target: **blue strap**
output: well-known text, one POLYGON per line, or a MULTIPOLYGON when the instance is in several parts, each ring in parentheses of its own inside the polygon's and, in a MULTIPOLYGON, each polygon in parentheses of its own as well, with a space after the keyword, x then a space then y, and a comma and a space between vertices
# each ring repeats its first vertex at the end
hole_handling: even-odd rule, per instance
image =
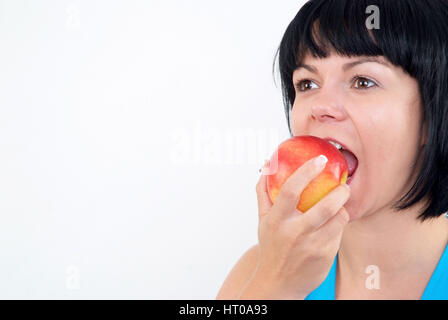
MULTIPOLYGON (((421 300, 448 300, 448 245, 447 245, 429 281, 421 298, 421 300)), ((309 294, 304 300, 335 300, 335 286, 336 280, 337 258, 337 254, 332 266, 326 278, 321 285, 309 294)))
POLYGON ((309 294, 304 300, 335 300, 335 290, 336 276, 337 258, 337 254, 332 266, 326 278, 321 285, 309 294))
POLYGON ((433 273, 431 278, 420 300, 448 300, 448 245, 447 245, 442 256, 439 261, 437 266, 433 273))

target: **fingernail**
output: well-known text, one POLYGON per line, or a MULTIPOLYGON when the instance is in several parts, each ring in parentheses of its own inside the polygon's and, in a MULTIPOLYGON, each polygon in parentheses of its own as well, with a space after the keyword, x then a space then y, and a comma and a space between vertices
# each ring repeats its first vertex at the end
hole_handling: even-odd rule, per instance
POLYGON ((323 167, 328 161, 327 157, 323 155, 321 155, 315 159, 314 162, 317 167, 323 167))
POLYGON ((264 168, 266 168, 267 164, 269 161, 270 160, 266 159, 265 158, 263 166, 259 169, 259 173, 261 173, 264 168))

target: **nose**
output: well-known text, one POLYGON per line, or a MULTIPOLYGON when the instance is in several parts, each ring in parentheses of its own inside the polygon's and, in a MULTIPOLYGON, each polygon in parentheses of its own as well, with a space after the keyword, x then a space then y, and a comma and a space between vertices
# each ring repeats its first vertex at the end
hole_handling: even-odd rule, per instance
POLYGON ((320 92, 316 95, 314 100, 311 103, 310 113, 310 117, 314 120, 321 121, 341 121, 345 119, 347 115, 344 105, 344 99, 342 95, 335 90, 327 89, 320 89, 320 92))

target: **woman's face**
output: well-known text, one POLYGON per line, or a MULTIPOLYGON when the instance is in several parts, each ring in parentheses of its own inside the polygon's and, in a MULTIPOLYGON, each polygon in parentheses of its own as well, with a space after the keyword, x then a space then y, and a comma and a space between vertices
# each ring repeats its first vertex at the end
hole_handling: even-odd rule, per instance
POLYGON ((413 183, 417 172, 412 172, 412 166, 425 142, 422 125, 422 110, 417 80, 408 75, 400 68, 392 65, 383 57, 344 57, 334 54, 323 59, 315 58, 309 55, 304 60, 299 68, 293 74, 296 96, 290 116, 291 129, 294 136, 311 135, 323 138, 331 137, 347 146, 358 157, 358 167, 351 185, 351 196, 348 202, 344 205, 353 220, 386 209, 403 195, 413 183))

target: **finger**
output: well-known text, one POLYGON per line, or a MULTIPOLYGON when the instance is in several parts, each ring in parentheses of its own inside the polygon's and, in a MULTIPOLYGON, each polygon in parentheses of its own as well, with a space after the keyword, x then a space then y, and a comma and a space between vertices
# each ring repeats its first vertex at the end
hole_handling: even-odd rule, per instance
POLYGON ((345 226, 347 225, 350 220, 350 216, 346 209, 343 206, 337 213, 317 230, 316 229, 316 233, 320 233, 322 237, 326 239, 325 241, 329 241, 334 238, 342 236, 343 231, 345 226))
POLYGON ((282 186, 276 199, 275 200, 274 205, 278 207, 280 212, 287 214, 297 211, 297 207, 300 199, 301 194, 311 181, 319 175, 325 167, 327 160, 326 156, 321 156, 308 160, 291 175, 282 186))
MULTIPOLYGON (((267 175, 265 174, 261 174, 258 182, 256 186, 257 199, 258 205, 258 211, 259 219, 266 215, 272 207, 272 203, 269 196, 267 189, 267 175)), ((265 169, 269 167, 269 162, 267 159, 261 171, 265 172, 265 169)))
POLYGON ((312 229, 311 232, 317 229, 329 220, 336 215, 341 208, 348 200, 350 196, 350 187, 345 184, 340 184, 323 198, 307 211, 307 213, 302 216, 302 220, 305 225, 312 229))

